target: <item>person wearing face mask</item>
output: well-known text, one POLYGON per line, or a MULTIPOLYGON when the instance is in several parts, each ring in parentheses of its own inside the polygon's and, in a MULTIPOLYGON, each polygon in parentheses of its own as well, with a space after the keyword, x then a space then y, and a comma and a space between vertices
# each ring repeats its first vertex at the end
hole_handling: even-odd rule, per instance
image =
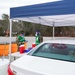
POLYGON ((38 45, 42 42, 43 42, 43 37, 41 35, 40 31, 38 29, 35 34, 35 44, 38 45))
POLYGON ((24 33, 23 32, 19 32, 21 33, 17 36, 16 41, 18 48, 18 52, 19 50, 19 46, 24 45, 26 41, 24 35, 24 33))

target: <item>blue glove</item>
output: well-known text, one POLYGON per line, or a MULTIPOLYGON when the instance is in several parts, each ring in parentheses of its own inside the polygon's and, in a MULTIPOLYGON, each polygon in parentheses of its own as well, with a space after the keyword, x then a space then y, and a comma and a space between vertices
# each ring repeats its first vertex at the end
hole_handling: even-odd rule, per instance
POLYGON ((25 42, 28 42, 28 40, 25 40, 25 42))

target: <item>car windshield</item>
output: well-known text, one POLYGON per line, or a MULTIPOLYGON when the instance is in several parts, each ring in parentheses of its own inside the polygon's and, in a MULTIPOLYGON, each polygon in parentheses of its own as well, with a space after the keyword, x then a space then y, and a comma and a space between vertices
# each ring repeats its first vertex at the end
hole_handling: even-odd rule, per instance
POLYGON ((66 44, 54 43, 45 43, 39 47, 35 50, 33 50, 29 53, 27 54, 29 55, 41 57, 53 59, 61 60, 68 61, 75 62, 75 45, 66 44))

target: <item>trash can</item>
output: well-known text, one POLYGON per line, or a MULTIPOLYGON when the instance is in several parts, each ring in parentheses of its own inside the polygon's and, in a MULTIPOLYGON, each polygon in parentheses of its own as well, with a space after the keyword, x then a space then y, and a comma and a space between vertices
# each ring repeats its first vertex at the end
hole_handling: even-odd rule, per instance
POLYGON ((2 55, 7 56, 9 53, 9 44, 0 44, 0 56, 4 56, 2 55))
POLYGON ((18 48, 17 43, 13 42, 11 45, 11 52, 14 53, 18 51, 18 48))

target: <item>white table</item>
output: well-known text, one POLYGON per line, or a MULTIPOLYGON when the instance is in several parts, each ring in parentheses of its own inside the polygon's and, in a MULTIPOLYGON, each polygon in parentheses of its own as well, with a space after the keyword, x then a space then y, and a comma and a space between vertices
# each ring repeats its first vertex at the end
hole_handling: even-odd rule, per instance
POLYGON ((19 52, 14 52, 16 53, 11 53, 11 56, 14 57, 14 60, 17 58, 21 57, 27 53, 22 53, 22 54, 19 52))

